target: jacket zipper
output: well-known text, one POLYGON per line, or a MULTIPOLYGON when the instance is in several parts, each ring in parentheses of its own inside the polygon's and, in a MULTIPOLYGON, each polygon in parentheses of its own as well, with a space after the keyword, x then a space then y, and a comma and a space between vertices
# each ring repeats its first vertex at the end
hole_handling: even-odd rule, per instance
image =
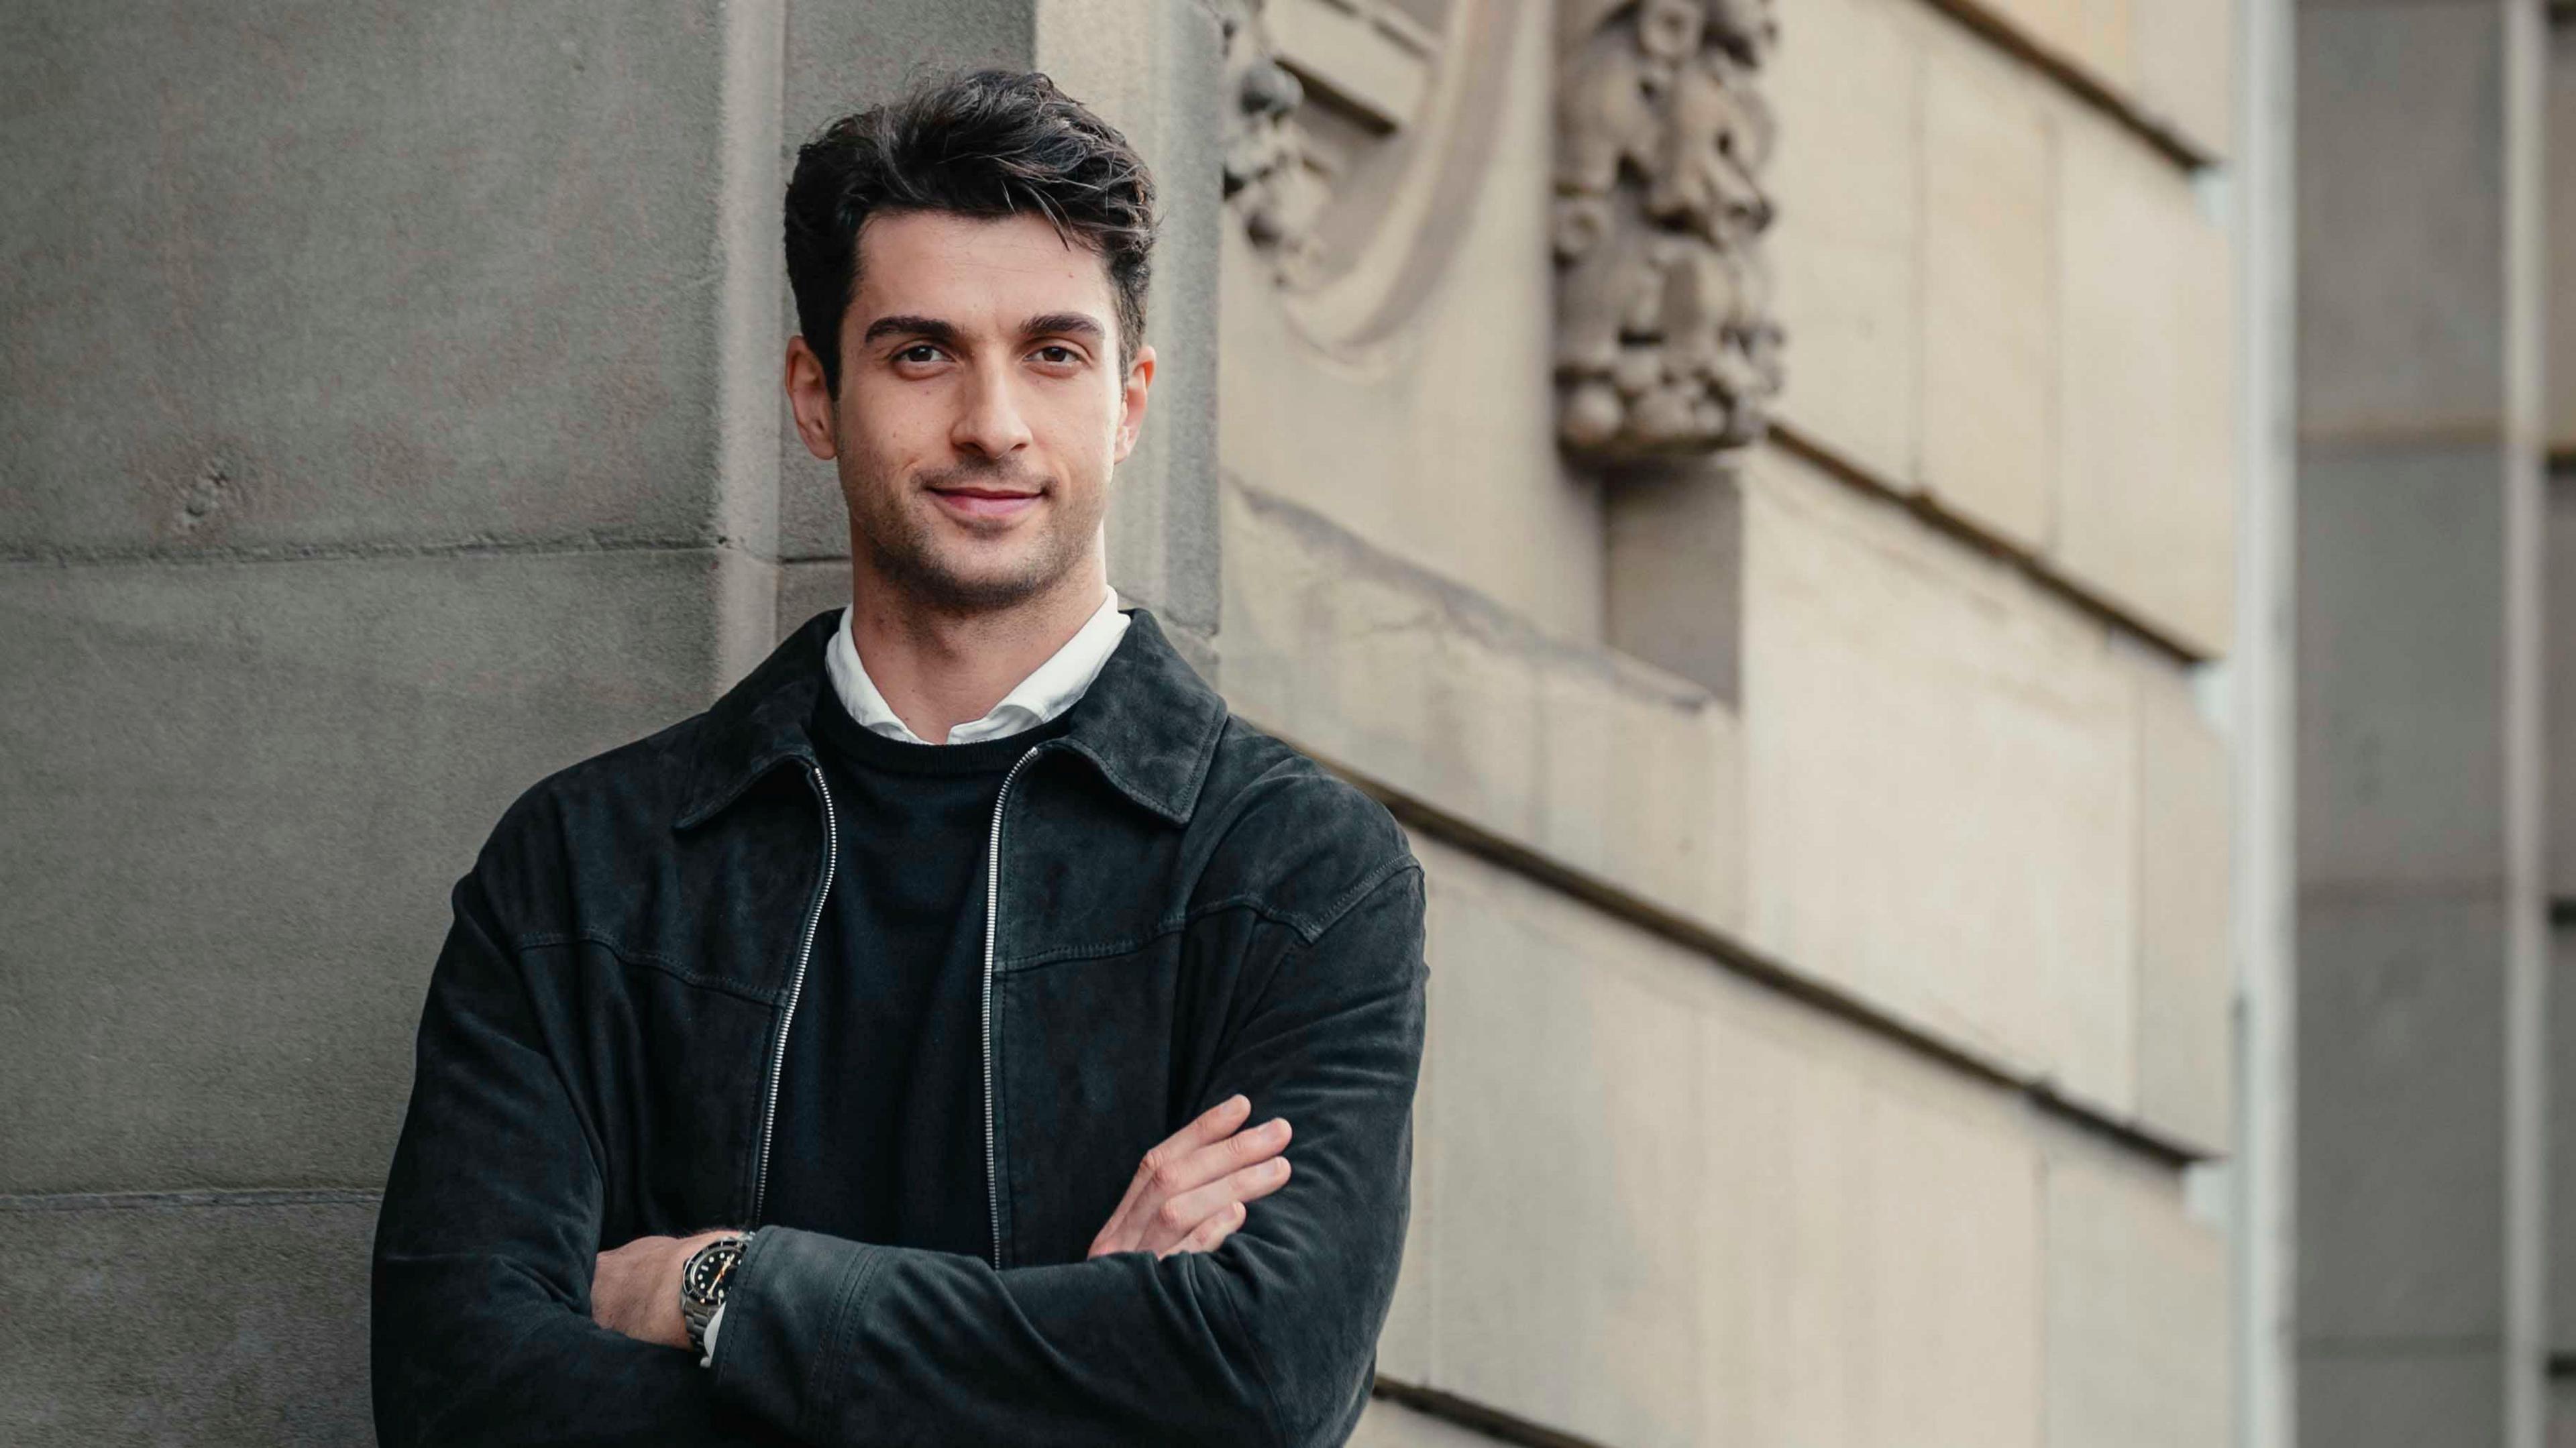
POLYGON ((998 867, 1004 811, 1011 785, 1023 768, 1043 750, 1043 744, 1026 751, 1008 770, 997 796, 990 830, 987 869, 987 911, 982 978, 981 1017, 984 1129, 992 1267, 1001 1271, 992 1056, 992 1001, 998 910, 998 867))
POLYGON ((837 864, 837 827, 827 783, 820 765, 808 764, 810 776, 818 793, 826 839, 826 850, 821 878, 803 935, 769 1071, 762 1122, 758 1166, 750 1225, 759 1225, 771 1155, 772 1137, 788 1038, 819 926, 820 918, 833 883, 837 864))

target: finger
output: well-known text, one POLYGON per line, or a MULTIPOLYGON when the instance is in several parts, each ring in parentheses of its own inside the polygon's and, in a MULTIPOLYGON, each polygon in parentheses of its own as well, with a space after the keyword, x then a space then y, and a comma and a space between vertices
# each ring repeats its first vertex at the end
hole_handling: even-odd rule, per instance
POLYGON ((1214 1105, 1144 1154, 1124 1196, 1109 1221, 1112 1228, 1131 1212, 1139 1197, 1149 1191, 1157 1179, 1171 1179, 1182 1162, 1209 1143, 1222 1141, 1248 1117, 1251 1107, 1247 1096, 1237 1093, 1214 1105))
POLYGON ((1230 1205, 1195 1228, 1177 1244, 1156 1254, 1159 1258, 1177 1252, 1202 1252, 1211 1251, 1241 1226, 1247 1215, 1247 1208, 1240 1202, 1230 1205))
POLYGON ((1230 1174, 1214 1182, 1168 1200, 1153 1213, 1143 1232, 1146 1247, 1160 1251, 1185 1239, 1203 1223, 1227 1212, 1229 1208, 1272 1194, 1287 1182, 1292 1171, 1287 1157, 1275 1156, 1230 1174))
POLYGON ((1112 1226, 1142 1226, 1138 1219, 1171 1198, 1205 1184, 1242 1165, 1276 1154, 1287 1142, 1284 1120, 1202 1144, 1199 1140, 1202 1122, 1238 1121, 1249 1109, 1249 1102, 1237 1096, 1147 1153, 1112 1219, 1112 1226))
POLYGON ((1206 1186, 1232 1172, 1278 1156, 1288 1145, 1292 1134, 1285 1118, 1274 1118, 1260 1125, 1241 1130, 1222 1140, 1200 1148, 1174 1164, 1158 1183, 1166 1199, 1206 1186))

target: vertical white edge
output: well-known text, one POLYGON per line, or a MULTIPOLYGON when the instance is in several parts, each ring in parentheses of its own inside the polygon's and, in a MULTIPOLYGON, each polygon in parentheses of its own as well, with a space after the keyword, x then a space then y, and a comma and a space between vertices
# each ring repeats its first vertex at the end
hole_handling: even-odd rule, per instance
POLYGON ((2500 0, 2504 13, 2505 309, 2506 382, 2505 613, 2504 810, 2507 853, 2506 1190, 2504 1232, 2506 1440, 2515 1448, 2541 1448, 2546 1434, 2547 1359, 2546 1122, 2548 915, 2544 867, 2543 611, 2545 524, 2543 499, 2546 291, 2546 165, 2548 32, 2542 0, 2500 0))
POLYGON ((775 630, 779 503, 783 258, 779 240, 785 28, 783 0, 726 0, 720 17, 722 53, 715 272, 720 290, 717 311, 715 530, 720 553, 747 566, 725 570, 716 664, 719 689, 738 679, 765 656, 775 630))
POLYGON ((2296 368, 2294 0, 2240 0, 2236 10, 2238 47, 2233 236, 2239 274, 2238 598, 2227 698, 2232 707, 2233 945, 2236 974, 2236 1142, 2232 1228, 2237 1443, 2243 1448, 2292 1448, 2296 1441, 2295 1352, 2295 1057, 2296 872, 2294 810, 2296 368))

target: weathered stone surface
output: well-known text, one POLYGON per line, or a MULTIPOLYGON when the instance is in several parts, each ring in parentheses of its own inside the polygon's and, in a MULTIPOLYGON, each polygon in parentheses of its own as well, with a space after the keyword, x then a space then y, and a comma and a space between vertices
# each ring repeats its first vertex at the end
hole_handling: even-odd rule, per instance
POLYGON ((2224 234, 2201 216, 2187 181, 2171 164, 2100 116, 2069 108, 2059 134, 2059 500, 2053 562, 2204 656, 2224 652, 2232 629, 2234 460, 2230 372, 2235 343, 2224 234))
POLYGON ((1722 930, 1741 924, 1741 763, 1735 714, 1699 689, 1613 653, 1549 638, 1488 600, 1386 556, 1305 509, 1237 487, 1228 490, 1224 689, 1238 712, 1325 760, 1421 800, 1494 835, 1722 930))
POLYGON ((1822 475, 1778 450, 1761 451, 1747 471, 1744 702, 1748 934, 1758 946, 1887 1010, 2120 1115, 2134 1105, 2138 807, 2133 685, 2109 653, 2105 630, 2009 568, 1924 529, 1909 513, 1822 475))
POLYGON ((1780 121, 1779 150, 1771 168, 1781 214, 1766 246, 1777 270, 1779 315, 1790 348, 1779 416, 1883 479, 1899 483, 1914 477, 1918 450, 1918 315, 1921 269, 1920 53, 1898 0, 1805 0, 1782 10, 1780 45, 1765 82, 1780 121))
POLYGON ((2348 1353, 2308 1349, 2297 1360, 2298 1404, 2297 1434, 2300 1448, 2421 1448, 2425 1445, 2493 1445, 2510 1443, 2505 1422, 2507 1366, 2497 1348, 2473 1344, 2445 1345, 2419 1355, 2393 1355, 2366 1344, 2348 1353))
POLYGON ((2576 631, 2558 622, 2576 618, 2576 477, 2561 474, 2545 482, 2544 647, 2546 651, 2543 772, 2549 797, 2545 813, 2547 877, 2552 898, 2576 901, 2576 631))
POLYGON ((2233 1141, 2234 1089, 2230 775, 2226 744, 2199 716, 2186 675, 2166 660, 2140 655, 2131 659, 2139 690, 2139 776, 2138 1116, 2163 1135, 2220 1155, 2233 1141))
POLYGON ((2408 434, 2493 435, 2503 422, 2507 389, 2505 208, 2499 203, 2505 6, 2312 4, 2298 7, 2297 352, 2301 359, 2298 426, 2303 438, 2359 440, 2408 434))
POLYGON ((2320 1105, 2301 1112, 2296 1231, 2300 1330, 2304 1338, 2390 1344, 2392 1365, 2410 1342, 2496 1340, 2504 1329, 2505 1078, 2504 921, 2500 899, 2430 892, 2362 899, 2311 891, 2300 911, 2297 1017, 2302 1039, 2337 1044, 2299 1053, 2295 1099, 2320 1105))
POLYGON ((2038 1163, 2019 1116, 1999 1094, 1952 1077, 1946 1068, 1867 1040, 1759 994, 1724 992, 1701 1021, 1699 1090, 1703 1125, 1701 1441, 1862 1448, 1888 1444, 2033 1448, 2041 1421, 2041 1236, 2038 1163))
POLYGON ((2565 242, 2576 235, 2576 26, 2552 26, 2549 40, 2547 137, 2543 148, 2548 169, 2546 234, 2555 240, 2547 249, 2545 293, 2549 296, 2545 371, 2548 397, 2546 415, 2548 447, 2555 453, 2576 453, 2576 247, 2565 242))
POLYGON ((2028 552, 2036 552, 2049 534, 2054 489, 2056 293, 2051 281, 2056 226, 2053 126, 2043 85, 1982 41, 1948 26, 1928 26, 1923 126, 1924 167, 1921 487, 1942 505, 2028 552))
POLYGON ((1706 1205, 1700 1197, 1693 962, 1677 948, 1652 942, 1418 833, 1431 891, 1427 932, 1439 1092, 1425 1121, 1435 1180, 1431 1269, 1436 1341, 1432 1385, 1604 1444, 1694 1443, 1700 1354, 1694 1281, 1706 1205))
POLYGON ((379 1186, 408 1088, 411 1039, 429 972, 449 920, 448 890, 510 799, 554 768, 687 716, 746 662, 731 611, 750 615, 749 645, 765 645, 769 566, 706 550, 201 565, 12 565, 0 570, 0 675, 45 684, 11 691, 0 713, 0 788, 14 819, 0 842, 0 1099, 0 1192, 328 1183, 379 1186), (737 598, 747 573, 759 607, 737 598))
POLYGON ((1608 642, 1614 648, 1688 680, 1730 704, 1738 700, 1743 619, 1742 495, 1729 461, 1711 460, 1624 471, 1609 488, 1606 500, 1609 552, 1608 642))
POLYGON ((1734 975, 1701 956, 1417 832, 1430 882, 1434 1097, 1416 1117, 1435 1151, 1433 1349, 1427 1384, 1594 1442, 1792 1443, 1847 1448, 1885 1444, 2034 1445, 2041 1420, 2040 1174, 2026 1116, 2009 1095, 1734 975))
POLYGON ((2232 1412, 2227 1245, 2221 1232, 2187 1218, 2178 1179, 2164 1169, 2120 1157, 2113 1148, 2060 1131, 2046 1153, 2046 1442, 2053 1448, 2222 1448, 2231 1441, 2232 1412))
MULTIPOLYGON (((2576 1064, 2576 993, 2576 927, 2557 925, 2552 930, 2546 1046, 2548 1167, 2546 1240, 2554 1246, 2576 1241, 2576 1064)), ((2547 1253, 2549 1283, 2546 1314, 2553 1353, 2576 1351, 2576 1252, 2562 1248, 2547 1253)), ((2576 1431, 2576 1414, 2570 1414, 2566 1427, 2576 1431)), ((2576 1394, 2576 1382, 2567 1383, 2569 1391, 2576 1394)))
POLYGON ((2297 647, 2301 696, 2296 701, 2300 795, 2297 844, 2302 880, 2342 885, 2493 886, 2504 870, 2501 632, 2506 604, 2499 587, 2470 586, 2504 577, 2503 454, 2497 446, 2473 443, 2346 448, 2309 447, 2302 454, 2297 550, 2301 565, 2297 647))
POLYGON ((2238 9, 2233 0, 2131 0, 2138 74, 2136 102, 2140 108, 2184 136, 2205 155, 2223 158, 2234 151, 2238 9))
POLYGON ((775 634, 782 639, 823 610, 846 607, 851 599, 851 577, 849 563, 841 558, 784 564, 780 567, 775 619, 775 634))
POLYGON ((725 305, 723 12, 692 0, 662 0, 642 9, 551 3, 494 8, 306 6, 275 1, 183 13, 141 0, 106 0, 71 12, 22 5, 0 20, 0 148, 12 161, 0 194, 0 313, 12 318, 0 354, 0 488, 11 496, 0 545, 21 553, 461 544, 520 540, 713 542, 721 525, 718 360, 725 305))
POLYGON ((364 1193, 295 1192, 190 1197, 0 1197, 0 1227, 10 1246, 0 1257, 0 1295, 14 1305, 0 1316, 0 1438, 21 1448, 109 1444, 361 1444, 373 1442, 367 1375, 367 1261, 377 1204, 364 1193))

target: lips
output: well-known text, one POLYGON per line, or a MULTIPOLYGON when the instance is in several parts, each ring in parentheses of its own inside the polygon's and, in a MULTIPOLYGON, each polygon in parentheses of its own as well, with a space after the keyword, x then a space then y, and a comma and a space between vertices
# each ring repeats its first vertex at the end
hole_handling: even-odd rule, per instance
POLYGON ((973 519, 1002 519, 1016 516, 1034 506, 1039 493, 980 487, 934 488, 930 490, 942 507, 956 514, 973 519))

